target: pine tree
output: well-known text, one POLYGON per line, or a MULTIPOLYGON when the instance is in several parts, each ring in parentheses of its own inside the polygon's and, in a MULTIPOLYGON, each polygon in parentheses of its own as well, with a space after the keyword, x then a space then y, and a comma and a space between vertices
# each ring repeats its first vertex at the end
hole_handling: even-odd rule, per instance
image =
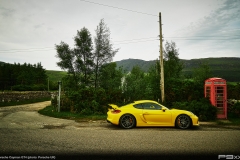
POLYGON ((99 24, 97 27, 96 32, 96 36, 94 40, 95 46, 94 56, 95 60, 95 80, 95 88, 97 88, 99 84, 99 70, 103 64, 111 62, 114 56, 118 51, 118 49, 114 50, 113 47, 113 46, 110 41, 110 33, 109 29, 106 24, 105 25, 104 19, 101 19, 99 24))

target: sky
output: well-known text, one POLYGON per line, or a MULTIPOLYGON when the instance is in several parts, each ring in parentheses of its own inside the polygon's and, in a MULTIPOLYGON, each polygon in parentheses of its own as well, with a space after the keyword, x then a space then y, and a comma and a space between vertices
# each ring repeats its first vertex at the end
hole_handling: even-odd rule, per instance
POLYGON ((111 41, 114 49, 119 49, 112 61, 118 61, 129 58, 146 60, 147 61, 159 58, 160 43, 159 38, 159 12, 161 12, 162 23, 163 45, 167 42, 175 42, 178 50, 180 59, 194 59, 214 57, 240 57, 240 0, 40 0, 0 0, 0 61, 8 63, 26 63, 35 64, 40 62, 45 70, 62 70, 56 65, 59 60, 56 56, 56 52, 55 45, 58 45, 62 41, 68 44, 72 48, 74 48, 74 42, 73 38, 84 26, 89 30, 93 39, 96 35, 95 31, 102 18, 111 32, 111 41))

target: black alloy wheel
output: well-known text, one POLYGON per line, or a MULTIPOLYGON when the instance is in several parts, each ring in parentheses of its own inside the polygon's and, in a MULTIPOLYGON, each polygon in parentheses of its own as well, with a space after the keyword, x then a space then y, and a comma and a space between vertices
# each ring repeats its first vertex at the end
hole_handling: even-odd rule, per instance
POLYGON ((136 121, 134 116, 130 114, 123 114, 125 115, 121 115, 123 116, 121 117, 119 122, 121 123, 119 123, 122 128, 126 129, 130 129, 134 127, 135 127, 136 121))
POLYGON ((183 129, 187 129, 191 127, 191 120, 189 116, 183 114, 181 115, 180 115, 177 117, 175 123, 177 124, 175 124, 178 128, 183 129))

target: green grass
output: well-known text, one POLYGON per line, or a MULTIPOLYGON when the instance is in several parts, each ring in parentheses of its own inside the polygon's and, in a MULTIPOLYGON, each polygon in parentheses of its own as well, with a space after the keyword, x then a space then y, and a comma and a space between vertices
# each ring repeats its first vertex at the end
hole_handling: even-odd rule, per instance
POLYGON ((40 114, 52 117, 65 119, 69 119, 77 121, 81 122, 79 121, 95 120, 106 120, 107 116, 106 114, 102 115, 82 115, 78 113, 73 113, 65 111, 58 112, 53 106, 48 106, 38 111, 40 114))
POLYGON ((228 118, 226 119, 230 121, 230 123, 226 123, 220 120, 216 120, 217 124, 220 125, 240 125, 240 117, 237 115, 233 113, 228 113, 228 118))
POLYGON ((50 98, 41 98, 37 99, 31 99, 23 101, 15 102, 0 102, 0 107, 12 106, 21 105, 34 103, 46 101, 50 101, 50 98))

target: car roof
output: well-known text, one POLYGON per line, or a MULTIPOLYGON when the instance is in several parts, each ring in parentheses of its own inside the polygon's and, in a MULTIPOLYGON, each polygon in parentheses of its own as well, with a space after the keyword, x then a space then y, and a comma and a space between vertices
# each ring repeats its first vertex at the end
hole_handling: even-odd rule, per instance
POLYGON ((151 100, 137 100, 139 101, 134 101, 134 103, 145 103, 149 102, 158 103, 158 102, 151 100))

